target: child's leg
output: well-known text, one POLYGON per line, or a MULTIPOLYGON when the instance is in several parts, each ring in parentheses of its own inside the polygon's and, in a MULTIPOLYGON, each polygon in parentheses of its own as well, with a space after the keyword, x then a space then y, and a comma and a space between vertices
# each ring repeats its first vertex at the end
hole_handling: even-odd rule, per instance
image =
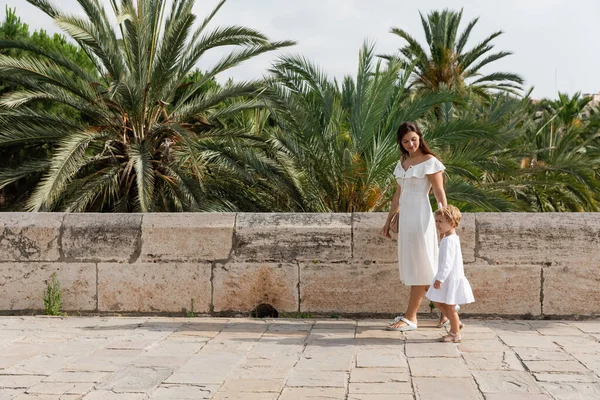
POLYGON ((445 304, 445 309, 446 315, 450 321, 451 329, 450 327, 450 332, 456 335, 460 334, 460 320, 458 314, 455 309, 455 305, 451 305, 445 304))
POLYGON ((447 317, 446 313, 446 309, 445 304, 437 302, 433 302, 433 303, 438 310, 440 310, 441 315, 439 320, 438 325, 440 325, 446 321, 447 317))

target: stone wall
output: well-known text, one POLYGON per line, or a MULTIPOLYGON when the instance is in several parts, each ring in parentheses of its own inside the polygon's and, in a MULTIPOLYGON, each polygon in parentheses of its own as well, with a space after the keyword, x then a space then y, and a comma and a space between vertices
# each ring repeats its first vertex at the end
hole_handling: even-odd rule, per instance
MULTIPOLYGON (((407 303, 409 289, 400 283, 397 265, 396 242, 378 235, 386 215, 382 213, 328 214, 248 214, 244 213, 116 214, 2 213, 0 218, 0 312, 42 310, 45 283, 55 271, 63 289, 64 309, 68 312, 118 312, 179 313, 194 300, 194 311, 202 313, 248 312, 260 303, 272 304, 279 312, 325 314, 389 314, 403 311, 407 303)), ((465 214, 460 229, 466 273, 474 289, 476 303, 463 307, 464 314, 532 316, 600 315, 600 214, 584 213, 545 214, 509 213, 465 214)), ((429 310, 425 301, 421 311, 429 310)))

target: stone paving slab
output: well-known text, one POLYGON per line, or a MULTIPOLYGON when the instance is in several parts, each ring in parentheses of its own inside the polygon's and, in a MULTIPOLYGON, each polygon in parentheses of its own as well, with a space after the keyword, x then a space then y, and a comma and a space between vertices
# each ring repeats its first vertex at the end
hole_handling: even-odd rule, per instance
POLYGON ((421 319, 418 331, 404 333, 385 331, 386 320, 277 319, 130 317, 0 317, 0 400, 16 399, 155 400, 229 399, 258 400, 433 400, 437 399, 520 400, 600 399, 600 321, 532 321, 466 320, 462 344, 438 343, 438 339, 447 330, 434 327, 434 321, 421 319))

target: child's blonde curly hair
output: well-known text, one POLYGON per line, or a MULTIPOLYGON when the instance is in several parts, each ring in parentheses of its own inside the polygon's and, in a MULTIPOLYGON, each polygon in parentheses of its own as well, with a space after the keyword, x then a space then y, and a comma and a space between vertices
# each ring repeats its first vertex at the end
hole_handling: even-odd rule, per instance
POLYGON ((462 217, 460 210, 456 207, 452 205, 447 205, 436 210, 435 215, 441 216, 451 223, 454 227, 458 227, 459 224, 462 217))

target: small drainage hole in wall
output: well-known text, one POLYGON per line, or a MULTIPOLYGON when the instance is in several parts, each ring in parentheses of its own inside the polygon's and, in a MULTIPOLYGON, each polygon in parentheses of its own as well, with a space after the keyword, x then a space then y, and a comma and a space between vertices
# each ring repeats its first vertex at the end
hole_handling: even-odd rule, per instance
POLYGON ((279 313, 272 305, 263 303, 258 305, 251 311, 250 317, 254 318, 278 318, 279 314, 279 313))

